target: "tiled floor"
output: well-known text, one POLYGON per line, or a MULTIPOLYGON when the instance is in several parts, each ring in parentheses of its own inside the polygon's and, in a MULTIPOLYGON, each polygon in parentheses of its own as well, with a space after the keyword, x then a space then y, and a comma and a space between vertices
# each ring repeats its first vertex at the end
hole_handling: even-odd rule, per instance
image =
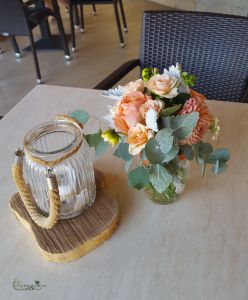
MULTIPOLYGON (((145 10, 153 10, 166 9, 166 7, 146 0, 123 0, 126 14, 129 32, 125 35, 126 48, 120 48, 117 30, 113 8, 111 5, 103 5, 97 6, 97 16, 93 16, 91 6, 86 6, 85 11, 85 33, 76 32, 77 46, 77 52, 72 55, 72 60, 68 62, 64 60, 64 55, 62 51, 53 51, 39 52, 38 57, 43 80, 46 84, 89 88, 93 87, 107 75, 122 63, 130 59, 138 57, 142 12, 145 10)), ((4 115, 36 85, 36 77, 31 53, 24 52, 21 59, 15 58, 9 40, 0 45, 4 53, 0 55, 0 115, 4 115)), ((69 33, 69 17, 62 8, 61 11, 66 32, 69 33)), ((18 42, 21 48, 27 45, 28 41, 26 37, 18 38, 18 42)), ((138 71, 135 71, 123 81, 127 81, 138 76, 138 71)), ((53 33, 57 31, 56 26, 53 21, 50 21, 53 33)), ((39 37, 39 31, 35 36, 39 37)))

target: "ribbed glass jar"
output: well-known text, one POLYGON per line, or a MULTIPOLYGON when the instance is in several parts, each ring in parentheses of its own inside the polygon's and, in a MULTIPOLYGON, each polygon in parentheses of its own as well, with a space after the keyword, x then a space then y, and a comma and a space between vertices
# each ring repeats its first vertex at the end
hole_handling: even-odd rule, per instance
POLYGON ((96 194, 96 190, 93 166, 88 145, 83 135, 81 128, 72 122, 66 121, 52 121, 40 125, 32 129, 24 138, 24 149, 25 153, 24 166, 24 176, 31 189, 34 198, 40 211, 45 215, 49 215, 49 208, 48 191, 46 177, 47 173, 51 172, 56 175, 58 185, 61 204, 61 208, 60 219, 67 219, 80 215, 83 210, 94 202, 96 194), (38 161, 57 161, 62 158, 61 162, 57 163, 52 167, 46 166, 38 161))
POLYGON ((182 161, 178 160, 178 164, 176 170, 173 175, 172 173, 173 178, 172 181, 168 187, 162 192, 160 193, 155 189, 151 183, 149 183, 145 186, 144 190, 146 193, 149 199, 158 204, 166 205, 169 204, 173 203, 178 200, 179 196, 183 191, 185 187, 185 182, 188 175, 189 167, 189 162, 186 158, 182 161))

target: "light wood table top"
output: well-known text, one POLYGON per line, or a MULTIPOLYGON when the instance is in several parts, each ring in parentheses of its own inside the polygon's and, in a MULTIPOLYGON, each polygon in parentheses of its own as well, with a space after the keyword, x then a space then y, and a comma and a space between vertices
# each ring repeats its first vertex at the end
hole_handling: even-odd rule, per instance
MULTIPOLYGON (((222 130, 219 140, 215 143, 215 147, 228 147, 231 154, 228 172, 215 177, 208 168, 203 179, 196 163, 192 163, 186 188, 179 202, 166 206, 157 205, 146 198, 144 192, 128 188, 127 180, 122 161, 111 155, 112 150, 95 161, 95 166, 105 173, 109 189, 120 205, 121 221, 119 228, 109 241, 78 260, 67 264, 48 263, 41 257, 32 237, 15 218, 9 207, 9 200, 16 190, 10 173, 14 150, 22 144, 23 135, 36 124, 52 119, 58 113, 65 113, 82 107, 92 115, 100 118, 107 113, 107 105, 111 100, 101 97, 99 91, 84 89, 40 85, 33 90, 0 121, 0 238, 1 242, 0 253, 0 299, 44 299, 133 300, 248 300, 248 187, 248 104, 209 101, 210 110, 220 119, 222 130), (23 291, 13 289, 13 283, 15 279, 24 284, 32 284, 36 280, 46 286, 38 291, 23 291)), ((94 122, 90 122, 90 129, 94 122)))

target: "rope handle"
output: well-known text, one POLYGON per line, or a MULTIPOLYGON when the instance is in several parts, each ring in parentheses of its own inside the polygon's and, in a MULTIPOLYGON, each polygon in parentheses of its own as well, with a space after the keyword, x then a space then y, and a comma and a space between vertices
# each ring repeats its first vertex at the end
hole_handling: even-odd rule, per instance
POLYGON ((50 205, 50 213, 48 217, 45 216, 40 213, 36 205, 33 200, 32 192, 28 186, 25 182, 23 174, 23 158, 24 154, 23 150, 19 149, 15 152, 15 159, 12 168, 12 175, 17 188, 23 202, 30 216, 35 223, 39 226, 46 229, 50 229, 55 226, 59 219, 61 206, 60 198, 57 180, 55 174, 48 173, 47 178, 48 193, 50 205))

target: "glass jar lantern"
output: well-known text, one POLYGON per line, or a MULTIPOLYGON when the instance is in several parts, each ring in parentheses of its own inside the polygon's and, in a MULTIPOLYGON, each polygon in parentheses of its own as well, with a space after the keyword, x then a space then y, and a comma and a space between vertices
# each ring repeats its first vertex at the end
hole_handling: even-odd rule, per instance
POLYGON ((19 149, 15 152, 16 156, 12 170, 14 180, 17 186, 20 195, 25 206, 33 220, 40 226, 46 228, 50 228, 54 226, 59 219, 67 219, 75 217, 82 213, 84 210, 94 202, 96 194, 96 189, 94 173, 89 147, 84 137, 80 124, 73 119, 65 117, 61 119, 44 123, 34 128, 25 135, 23 145, 23 150, 19 149))

